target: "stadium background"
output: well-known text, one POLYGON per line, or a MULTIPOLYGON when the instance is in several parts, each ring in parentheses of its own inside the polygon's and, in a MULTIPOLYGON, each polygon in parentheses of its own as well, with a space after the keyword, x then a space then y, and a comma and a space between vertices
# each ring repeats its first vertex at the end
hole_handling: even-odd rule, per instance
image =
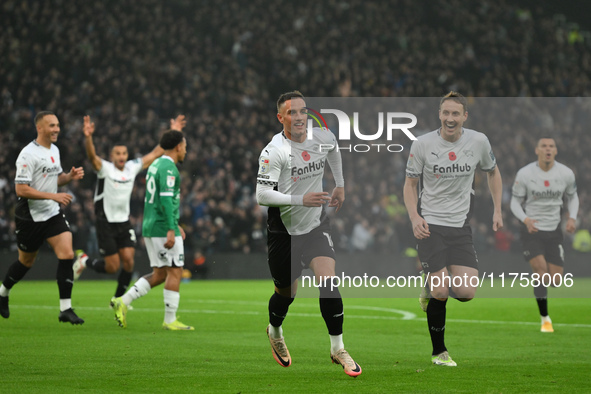
MULTIPOLYGON (((453 89, 472 97, 586 97, 591 95, 591 36, 583 18, 585 5, 548 1, 431 1, 401 0, 377 3, 358 0, 316 2, 230 1, 86 1, 6 1, 0 7, 0 146, 0 246, 3 274, 16 253, 14 234, 14 164, 19 151, 37 135, 31 118, 42 109, 56 112, 63 128, 58 142, 65 170, 82 164, 87 172, 84 180, 67 185, 75 200, 65 211, 74 231, 74 246, 97 255, 92 198, 96 179, 83 149, 82 116, 89 114, 97 125, 94 141, 99 155, 106 159, 114 141, 127 143, 131 158, 150 152, 170 119, 180 113, 187 116, 188 155, 182 167, 182 224, 188 234, 186 247, 189 265, 195 257, 206 259, 210 277, 267 277, 265 259, 265 210, 257 205, 254 196, 258 153, 280 126, 275 117, 275 99, 282 92, 299 88, 306 96, 363 97, 438 97, 453 89), (215 262, 229 263, 217 270, 215 262)), ((402 197, 406 154, 399 154, 385 182, 376 182, 373 164, 360 160, 352 170, 369 184, 347 184, 347 203, 334 222, 336 244, 342 261, 354 261, 356 253, 373 253, 406 259, 405 250, 414 244, 402 197)), ((509 212, 510 187, 517 169, 534 159, 535 132, 481 129, 490 138, 503 175, 505 230, 495 235, 490 229, 489 206, 478 211, 473 220, 476 247, 482 259, 519 264, 519 225, 509 212)), ((576 172, 581 203, 579 228, 588 229, 591 223, 589 188, 591 180, 590 138, 584 118, 577 127, 565 130, 565 119, 551 119, 558 136, 559 160, 576 172)), ((132 199, 132 222, 140 235, 145 187, 143 175, 139 175, 132 199)), ((566 241, 569 258, 583 265, 587 257, 570 249, 571 238, 566 241)), ((489 205, 485 182, 478 182, 483 207, 489 205)), ((139 245, 138 270, 146 273, 147 261, 139 245)), ((39 263, 27 278, 46 275, 39 263)), ((48 269, 46 278, 53 278, 53 269, 48 269)))

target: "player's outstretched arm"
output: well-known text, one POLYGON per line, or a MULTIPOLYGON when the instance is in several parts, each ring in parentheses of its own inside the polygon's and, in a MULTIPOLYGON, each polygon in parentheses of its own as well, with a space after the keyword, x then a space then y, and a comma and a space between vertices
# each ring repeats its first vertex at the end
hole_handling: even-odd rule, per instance
MULTIPOLYGON (((151 165, 153 161, 163 155, 164 151, 158 144, 153 150, 153 151, 142 157, 142 169, 145 169, 151 165)), ((170 119, 170 129, 182 132, 186 125, 186 117, 183 115, 179 115, 174 119, 170 119)))
POLYGON ((491 194, 493 201, 494 208, 493 219, 493 230, 496 231, 503 227, 503 221, 501 208, 502 194, 502 188, 503 188, 501 175, 497 165, 493 170, 487 173, 488 184, 491 194))
POLYGON ((170 122, 170 129, 180 131, 182 132, 183 130, 186 126, 186 119, 185 115, 178 115, 175 119, 171 119, 170 122))
POLYGON ((419 215, 417 210, 418 198, 418 194, 417 190, 419 178, 406 177, 406 178, 403 190, 404 198, 404 202, 411 221, 414 236, 418 239, 423 239, 430 236, 429 226, 428 225, 424 218, 419 215))
POLYGON ((95 148, 92 137, 95 131, 95 124, 90 119, 88 115, 84 117, 83 131, 85 136, 85 147, 88 158, 90 161, 92 166, 95 171, 99 171, 102 167, 102 162, 101 157, 97 156, 95 148))
POLYGON ((155 160, 159 157, 163 155, 164 151, 158 144, 153 150, 153 151, 146 155, 142 157, 142 169, 145 169, 149 167, 152 163, 155 160))

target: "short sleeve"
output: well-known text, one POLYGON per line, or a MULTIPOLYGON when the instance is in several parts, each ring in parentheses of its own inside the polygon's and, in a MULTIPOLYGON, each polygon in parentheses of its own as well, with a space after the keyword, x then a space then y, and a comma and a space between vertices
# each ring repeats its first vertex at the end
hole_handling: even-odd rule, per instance
POLYGON ((424 159, 421 147, 419 140, 413 142, 411 146, 406 168, 406 177, 412 178, 416 178, 420 177, 423 171, 424 163, 424 159))
POLYGON ((109 166, 113 164, 101 158, 101 164, 102 162, 101 168, 98 172, 97 170, 97 176, 99 179, 103 179, 106 178, 109 170, 109 166))
POLYGON ((35 164, 32 156, 28 154, 23 154, 21 153, 18 157, 16 163, 16 171, 15 184, 30 184, 32 181, 32 176, 34 169, 35 164))
POLYGON ((493 152, 491 145, 487 137, 483 135, 483 140, 481 144, 482 149, 481 152, 479 164, 480 168, 485 172, 489 172, 495 169, 496 165, 496 159, 493 152))

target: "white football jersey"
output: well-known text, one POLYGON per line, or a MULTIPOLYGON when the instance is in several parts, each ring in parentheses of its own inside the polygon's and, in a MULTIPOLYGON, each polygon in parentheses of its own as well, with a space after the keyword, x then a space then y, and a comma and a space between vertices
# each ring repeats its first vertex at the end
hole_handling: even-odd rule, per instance
POLYGON ((412 178, 422 177, 420 196, 420 214, 429 224, 433 224, 459 228, 464 226, 469 218, 471 206, 471 201, 474 191, 472 187, 474 179, 474 173, 477 167, 484 171, 489 172, 495 169, 496 161, 488 138, 482 133, 469 129, 463 128, 462 136, 456 142, 449 142, 441 137, 439 129, 418 137, 411 147, 406 170, 406 176, 412 178))
MULTIPOLYGON (((15 183, 20 184, 27 184, 34 189, 42 192, 57 193, 58 189, 58 177, 63 171, 61 166, 59 149, 53 144, 48 148, 42 146, 35 141, 31 141, 20 153, 16 162, 16 172, 15 183)), ((32 220, 36 222, 43 222, 58 214, 60 210, 59 204, 53 200, 47 199, 40 200, 20 198, 19 196, 15 213, 16 217, 26 220, 32 220)))
POLYGON ((133 190, 135 177, 142 169, 143 164, 141 158, 136 159, 127 161, 124 166, 123 170, 119 170, 113 163, 102 159, 102 167, 97 173, 98 179, 94 197, 95 209, 96 215, 104 215, 109 223, 119 223, 129 221, 131 195, 133 190))
MULTIPOLYGON (((301 144, 287 139, 283 132, 276 134, 268 145, 263 149, 259 158, 259 169, 257 177, 257 183, 273 186, 281 193, 292 196, 303 195, 309 192, 323 192, 322 183, 327 155, 337 147, 336 137, 327 129, 313 128, 313 139, 306 138, 301 144)), ((291 235, 297 235, 306 234, 320 225, 320 219, 323 207, 310 207, 290 205, 280 207, 281 220, 291 235)))
POLYGON ((549 171, 545 171, 540 168, 537 161, 525 166, 518 171, 512 190, 513 196, 521 199, 525 199, 525 212, 527 216, 537 221, 536 226, 539 230, 546 231, 552 231, 557 228, 561 220, 560 212, 563 202, 563 195, 565 194, 570 197, 574 196, 577 190, 576 187, 575 176, 572 170, 559 162, 555 162, 553 166, 549 171))

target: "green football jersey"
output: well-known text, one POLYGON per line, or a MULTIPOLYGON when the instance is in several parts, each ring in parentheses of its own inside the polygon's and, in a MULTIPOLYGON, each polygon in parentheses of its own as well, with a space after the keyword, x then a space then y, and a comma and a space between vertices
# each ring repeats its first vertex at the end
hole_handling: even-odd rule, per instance
POLYGON ((154 161, 149 167, 146 177, 146 192, 144 208, 144 216, 142 230, 144 237, 166 237, 169 230, 174 230, 177 237, 181 235, 178 227, 180 198, 180 175, 175 163, 169 156, 162 156, 154 161))

